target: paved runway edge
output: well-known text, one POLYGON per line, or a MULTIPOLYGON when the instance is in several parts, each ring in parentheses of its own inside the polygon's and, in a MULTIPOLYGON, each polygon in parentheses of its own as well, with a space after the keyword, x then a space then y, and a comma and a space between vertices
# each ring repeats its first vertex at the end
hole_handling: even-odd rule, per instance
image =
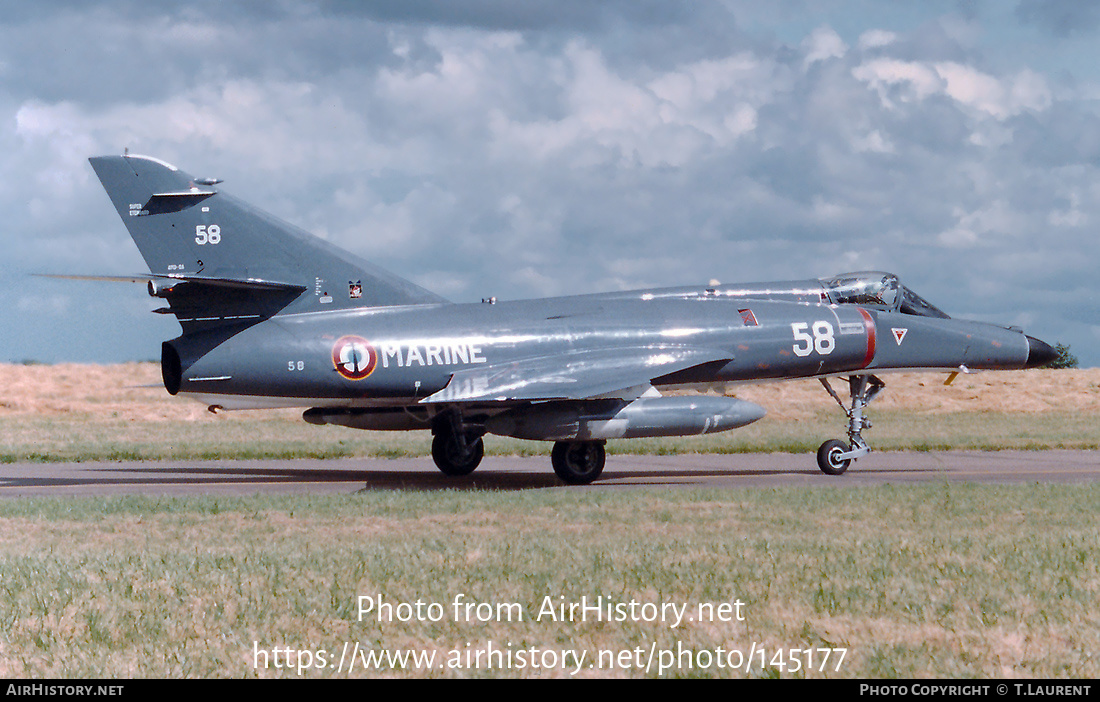
POLYGON ((487 457, 476 473, 459 479, 442 475, 427 457, 394 459, 375 458, 220 461, 173 461, 4 464, 0 469, 0 498, 27 496, 160 495, 349 494, 364 490, 499 489, 503 490, 546 489, 593 490, 650 486, 727 488, 748 487, 816 486, 840 488, 892 483, 969 482, 988 484, 1055 483, 1083 483, 1100 481, 1100 451, 1050 450, 1046 451, 1002 451, 886 452, 873 454, 857 462, 843 476, 827 476, 817 470, 813 456, 800 454, 753 454, 609 455, 603 477, 588 487, 567 487, 555 477, 547 456, 524 457, 506 456, 487 457))

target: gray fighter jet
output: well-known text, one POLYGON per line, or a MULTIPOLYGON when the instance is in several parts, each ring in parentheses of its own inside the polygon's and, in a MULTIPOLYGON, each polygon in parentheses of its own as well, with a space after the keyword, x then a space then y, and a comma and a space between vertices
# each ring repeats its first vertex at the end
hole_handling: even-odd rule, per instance
POLYGON ((1054 349, 1016 329, 951 318, 885 272, 852 273, 824 279, 655 289, 530 300, 454 304, 217 190, 218 178, 195 178, 156 158, 126 154, 89 159, 151 271, 144 275, 96 278, 147 283, 149 294, 168 303, 156 312, 174 314, 184 333, 162 344, 162 379, 169 394, 191 396, 214 409, 303 407, 306 422, 378 430, 431 430, 433 461, 446 475, 468 475, 480 464, 485 433, 554 442, 550 462, 565 483, 587 484, 602 474, 607 439, 702 434, 742 427, 765 416, 763 407, 734 397, 666 394, 671 389, 753 381, 817 377, 848 416, 848 440, 826 440, 816 455, 821 471, 837 476, 870 450, 861 433, 870 426, 864 408, 885 387, 878 374, 899 370, 969 371, 1036 367, 1054 360, 1054 349), (849 405, 831 388, 828 378, 847 378, 849 405))

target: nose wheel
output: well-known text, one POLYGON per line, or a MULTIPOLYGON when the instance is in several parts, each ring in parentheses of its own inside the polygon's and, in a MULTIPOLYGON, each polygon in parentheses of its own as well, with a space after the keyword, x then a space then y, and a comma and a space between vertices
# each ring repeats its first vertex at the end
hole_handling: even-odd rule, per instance
POLYGON ((832 439, 823 443, 816 454, 819 467, 823 472, 829 475, 840 475, 844 473, 854 459, 841 457, 851 452, 850 446, 839 440, 832 439))
POLYGON ((864 415, 865 408, 885 387, 885 383, 872 374, 848 377, 851 407, 847 407, 825 378, 821 378, 822 385, 830 395, 847 414, 849 421, 848 435, 849 443, 834 439, 823 442, 817 453, 817 460, 820 470, 829 475, 841 475, 846 471, 853 461, 871 452, 871 447, 862 439, 861 430, 871 428, 872 424, 864 415))

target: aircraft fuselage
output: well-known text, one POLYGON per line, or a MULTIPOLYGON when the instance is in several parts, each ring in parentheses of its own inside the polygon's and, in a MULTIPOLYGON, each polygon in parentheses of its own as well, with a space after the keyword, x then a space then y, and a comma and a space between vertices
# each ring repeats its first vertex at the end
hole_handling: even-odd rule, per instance
POLYGON ((533 358, 554 358, 563 363, 583 351, 647 348, 655 354, 683 347, 711 349, 730 358, 653 379, 653 386, 750 381, 919 368, 942 370, 1024 368, 1029 354, 1028 338, 1020 332, 976 322, 922 317, 855 306, 700 295, 675 299, 642 292, 489 303, 421 305, 282 315, 247 328, 182 369, 179 390, 227 407, 402 405, 423 402, 446 387, 456 372, 533 358))

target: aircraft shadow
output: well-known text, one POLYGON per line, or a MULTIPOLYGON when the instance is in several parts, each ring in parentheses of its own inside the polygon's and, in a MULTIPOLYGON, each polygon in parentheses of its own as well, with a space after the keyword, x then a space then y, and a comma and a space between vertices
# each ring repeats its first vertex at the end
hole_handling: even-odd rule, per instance
POLYGON ((24 478, 6 478, 2 484, 9 488, 29 487, 162 486, 177 485, 188 486, 240 486, 243 494, 245 486, 341 483, 366 483, 363 487, 350 492, 367 492, 375 490, 513 490, 540 489, 563 485, 554 474, 499 472, 488 471, 464 477, 452 477, 426 471, 322 469, 206 467, 195 466, 164 468, 127 466, 91 469, 80 475, 60 477, 29 476, 24 478))
MULTIPOLYGON (((655 485, 711 485, 724 479, 771 481, 786 478, 811 479, 816 484, 843 485, 852 483, 845 477, 827 477, 814 470, 802 468, 782 469, 698 469, 686 470, 666 469, 624 470, 620 468, 605 471, 602 477, 589 486, 566 486, 551 472, 523 472, 483 469, 469 476, 454 477, 428 470, 320 469, 209 466, 191 465, 167 467, 133 465, 86 468, 72 475, 9 477, 3 480, 3 486, 9 489, 47 487, 147 487, 188 486, 197 488, 238 486, 243 495, 249 486, 340 484, 361 484, 358 488, 349 485, 349 493, 361 493, 381 490, 415 490, 430 491, 453 490, 520 490, 586 487, 590 489, 655 485)), ((903 471, 864 469, 857 473, 868 477, 931 475, 942 475, 942 470, 914 468, 903 471)))

